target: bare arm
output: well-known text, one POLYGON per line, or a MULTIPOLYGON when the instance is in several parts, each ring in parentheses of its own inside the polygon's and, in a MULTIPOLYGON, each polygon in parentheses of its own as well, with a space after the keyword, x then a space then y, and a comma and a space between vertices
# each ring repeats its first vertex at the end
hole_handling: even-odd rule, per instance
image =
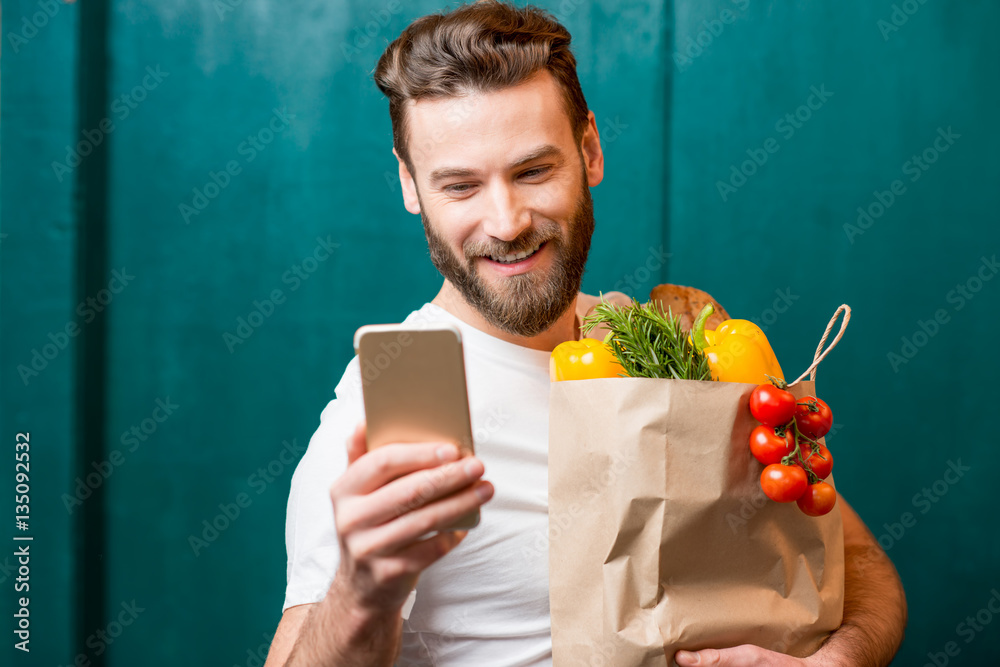
POLYGON ((331 586, 331 592, 320 602, 291 607, 284 612, 269 650, 265 667, 282 667, 288 665, 308 665, 335 664, 339 667, 350 667, 354 665, 391 665, 398 652, 401 626, 399 614, 391 614, 381 619, 371 617, 367 621, 354 616, 354 622, 344 622, 352 616, 352 610, 341 602, 342 598, 334 594, 335 587, 331 586), (332 660, 326 656, 335 656, 332 660))
POLYGON ((366 667, 391 666, 399 651, 401 628, 401 617, 399 612, 385 612, 380 614, 359 610, 346 601, 344 594, 338 590, 342 586, 335 580, 324 600, 312 605, 299 630, 298 637, 286 662, 282 663, 287 667, 302 665, 335 665, 339 667, 366 667))
POLYGON ((286 663, 303 623, 315 604, 304 604, 287 608, 283 614, 276 631, 267 655, 267 660, 264 667, 281 667, 286 663))
POLYGON ((843 517, 845 549, 845 580, 843 623, 812 657, 801 659, 772 652, 753 645, 744 645, 728 649, 707 649, 696 652, 679 651, 674 658, 680 667, 747 667, 764 664, 776 667, 882 667, 889 664, 901 643, 907 618, 907 609, 903 588, 895 568, 864 523, 843 497, 837 494, 843 517))
POLYGON ((847 664, 869 666, 888 665, 901 644, 907 619, 907 606, 901 581, 894 566, 861 519, 842 496, 838 494, 844 526, 845 550, 845 587, 843 624, 831 636, 816 655, 825 664, 847 664))
POLYGON ((367 454, 365 429, 362 423, 348 442, 348 469, 329 489, 341 553, 340 566, 322 602, 288 608, 282 618, 268 657, 267 666, 390 667, 399 652, 402 622, 401 609, 421 572, 459 544, 466 535, 465 531, 448 531, 422 537, 441 529, 488 501, 494 491, 491 484, 479 480, 484 471, 482 463, 475 458, 458 459, 458 449, 442 443, 387 445, 367 454))

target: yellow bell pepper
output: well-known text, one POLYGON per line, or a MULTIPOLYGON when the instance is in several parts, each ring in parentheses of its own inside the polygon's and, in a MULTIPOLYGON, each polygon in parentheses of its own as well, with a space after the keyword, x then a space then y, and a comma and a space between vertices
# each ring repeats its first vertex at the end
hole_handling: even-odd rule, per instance
POLYGON ((624 374, 623 368, 618 362, 608 345, 598 339, 584 338, 578 341, 567 341, 560 344, 553 350, 550 359, 550 381, 559 381, 616 377, 624 374))
POLYGON ((709 303, 699 314, 692 331, 692 343, 706 355, 713 379, 726 382, 737 382, 753 384, 770 384, 769 376, 784 381, 783 373, 772 349, 764 334, 756 324, 747 320, 731 319, 720 324, 715 331, 705 330, 705 322, 715 309, 709 303))

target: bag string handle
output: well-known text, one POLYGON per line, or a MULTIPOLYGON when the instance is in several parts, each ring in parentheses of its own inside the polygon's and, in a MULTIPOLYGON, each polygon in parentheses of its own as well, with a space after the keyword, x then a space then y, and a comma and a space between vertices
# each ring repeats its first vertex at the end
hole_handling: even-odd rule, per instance
POLYGON ((795 381, 791 382, 788 386, 794 385, 800 382, 809 374, 810 381, 815 381, 816 374, 816 370, 819 364, 831 350, 835 347, 842 337, 849 323, 851 314, 851 309, 847 304, 842 304, 836 311, 826 327, 815 353, 813 362, 795 381), (824 350, 823 348, 833 327, 841 313, 843 313, 843 319, 839 330, 830 345, 824 350))

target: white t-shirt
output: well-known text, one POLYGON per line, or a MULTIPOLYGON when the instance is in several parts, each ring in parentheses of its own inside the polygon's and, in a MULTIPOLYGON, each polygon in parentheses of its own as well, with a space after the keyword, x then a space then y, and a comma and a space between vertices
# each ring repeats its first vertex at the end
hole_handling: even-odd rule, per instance
MULTIPOLYGON (((425 665, 529 666, 552 665, 548 586, 547 455, 548 448, 549 352, 530 349, 494 337, 463 322, 435 304, 428 303, 407 317, 405 323, 440 321, 456 325, 462 333, 475 452, 485 465, 485 476, 495 486, 495 495, 481 510, 481 522, 458 547, 427 569, 420 577, 412 610, 403 625, 402 651, 396 666, 425 665)), ((364 415, 359 364, 356 355, 336 388, 336 397, 323 411, 320 424, 294 474, 287 511, 286 542, 288 556, 286 597, 282 609, 323 599, 340 561, 328 488, 347 466, 345 443, 364 415)))

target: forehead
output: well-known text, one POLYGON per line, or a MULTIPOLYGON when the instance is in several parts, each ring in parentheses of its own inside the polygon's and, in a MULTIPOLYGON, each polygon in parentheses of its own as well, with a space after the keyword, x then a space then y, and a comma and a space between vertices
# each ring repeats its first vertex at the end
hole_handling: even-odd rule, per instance
POLYGON ((417 171, 423 173, 445 166, 468 166, 471 162, 485 166, 503 161, 544 144, 555 144, 567 154, 574 150, 572 129, 559 84, 548 72, 543 70, 527 81, 516 86, 486 93, 471 93, 456 97, 417 100, 409 103, 407 111, 408 139, 410 157, 417 171))

